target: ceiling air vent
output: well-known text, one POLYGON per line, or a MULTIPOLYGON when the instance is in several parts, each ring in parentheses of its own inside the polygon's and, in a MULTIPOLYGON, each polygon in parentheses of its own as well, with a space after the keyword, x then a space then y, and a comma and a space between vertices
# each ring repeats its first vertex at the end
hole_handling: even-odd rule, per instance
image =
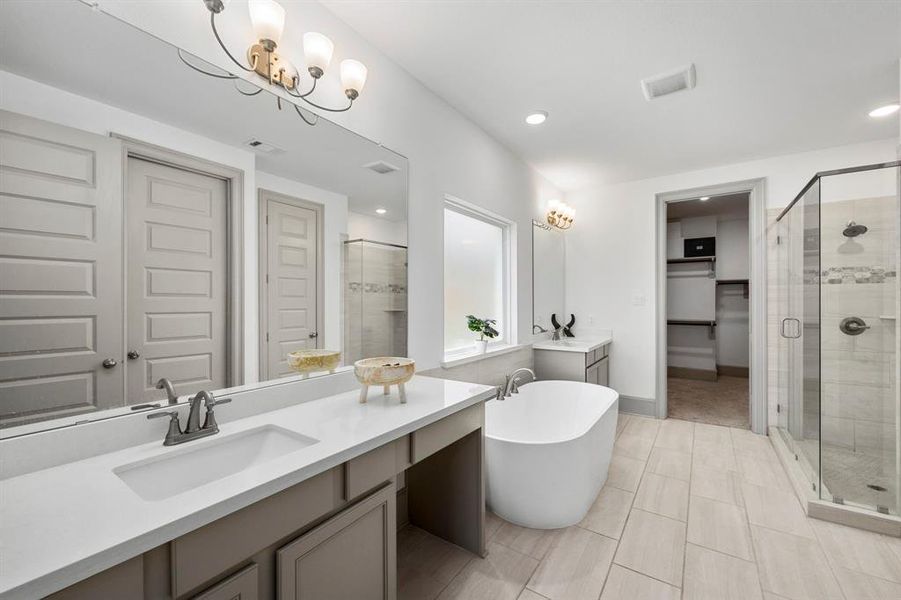
POLYGON ((362 166, 365 168, 371 170, 379 174, 386 174, 400 170, 400 168, 396 166, 386 162, 382 161, 377 161, 362 166))
POLYGON ((276 154, 281 154, 285 152, 284 150, 268 142, 255 138, 245 141, 245 145, 257 152, 273 155, 276 154))
POLYGON ((689 90, 694 88, 696 84, 696 73, 694 64, 689 64, 678 69, 657 75, 641 80, 642 90, 646 99, 651 100, 666 95, 683 90, 689 90))

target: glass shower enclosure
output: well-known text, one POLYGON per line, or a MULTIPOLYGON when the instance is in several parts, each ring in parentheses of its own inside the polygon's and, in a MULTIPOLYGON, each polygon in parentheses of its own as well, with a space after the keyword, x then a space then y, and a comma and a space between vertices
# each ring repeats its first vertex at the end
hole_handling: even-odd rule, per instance
POLYGON ((386 356, 402 357, 407 355, 407 246, 362 239, 344 241, 344 338, 344 363, 351 366, 358 359, 386 356))
POLYGON ((893 515, 899 515, 899 466, 901 407, 899 392, 899 289, 898 268, 901 249, 901 161, 818 173, 776 220, 778 270, 771 281, 774 286, 771 301, 778 316, 777 359, 777 431, 798 461, 819 499, 893 515))

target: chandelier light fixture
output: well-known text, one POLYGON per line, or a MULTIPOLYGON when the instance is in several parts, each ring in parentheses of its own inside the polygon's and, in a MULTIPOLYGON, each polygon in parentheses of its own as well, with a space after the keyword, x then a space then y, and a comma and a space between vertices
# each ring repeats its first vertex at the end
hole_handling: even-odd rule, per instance
MULTIPOLYGON (((223 42, 216 26, 216 16, 224 11, 227 0, 202 0, 210 13, 210 23, 213 34, 220 47, 232 62, 245 72, 257 74, 266 79, 269 84, 279 86, 291 97, 300 99, 316 109, 331 112, 344 112, 350 109, 362 90, 367 78, 367 68, 358 60, 348 59, 341 61, 340 72, 342 88, 348 101, 346 106, 336 108, 324 106, 307 98, 314 93, 318 81, 323 76, 331 61, 334 48, 332 41, 322 33, 310 32, 303 35, 303 46, 308 72, 312 81, 307 91, 300 92, 301 77, 291 62, 277 52, 279 41, 284 31, 285 10, 276 0, 248 0, 251 23, 257 40, 246 51, 247 65, 239 61, 223 42)), ((179 49, 179 57, 189 67, 205 75, 221 79, 238 80, 238 75, 214 73, 190 64, 179 49)), ((301 111, 297 105, 293 105, 298 115, 309 125, 315 125, 319 118, 310 120, 301 111)), ((260 94, 262 87, 248 93, 235 86, 244 95, 251 96, 260 94)), ((277 104, 281 110, 281 98, 277 96, 277 104)))
POLYGON ((575 215, 575 209, 558 200, 550 200, 546 220, 549 225, 559 230, 567 230, 571 228, 573 224, 575 215))

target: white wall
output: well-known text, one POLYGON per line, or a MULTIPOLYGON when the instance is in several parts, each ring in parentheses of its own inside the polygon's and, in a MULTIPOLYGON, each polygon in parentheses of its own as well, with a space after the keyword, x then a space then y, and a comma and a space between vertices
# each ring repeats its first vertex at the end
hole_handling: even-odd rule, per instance
MULTIPOLYGON (((284 3, 287 12, 286 25, 280 51, 302 65, 302 32, 319 31, 329 36, 335 44, 334 67, 349 56, 363 61, 369 69, 369 81, 352 110, 328 118, 407 157, 410 161, 409 214, 410 353, 423 369, 437 366, 443 357, 443 198, 446 193, 483 207, 517 222, 519 231, 529 232, 531 218, 539 216, 548 199, 560 196, 558 191, 517 157, 378 51, 345 23, 314 1, 284 3)), ((160 2, 153 0, 102 0, 101 8, 205 59, 226 69, 230 65, 210 33, 209 15, 201 2, 160 2)), ((518 235, 516 251, 521 260, 517 262, 518 329, 520 341, 531 339, 531 267, 530 263, 531 235, 518 235)), ((224 41, 240 54, 253 38, 245 3, 232 1, 218 20, 224 41)), ((321 97, 339 103, 342 97, 333 68, 320 83, 321 97)), ((255 217, 247 226, 255 227, 255 217)))
POLYGON ((895 159, 897 139, 880 141, 770 158, 596 188, 566 195, 565 201, 578 209, 579 216, 575 227, 567 233, 567 312, 573 312, 585 322, 592 321, 594 327, 612 329, 615 341, 611 354, 611 382, 622 395, 641 398, 655 398, 655 271, 656 247, 655 194, 763 177, 768 207, 786 206, 814 174, 819 171, 895 159))
POLYGON ((393 221, 351 211, 348 214, 347 232, 349 239, 362 239, 406 246, 407 242, 407 221, 393 221))

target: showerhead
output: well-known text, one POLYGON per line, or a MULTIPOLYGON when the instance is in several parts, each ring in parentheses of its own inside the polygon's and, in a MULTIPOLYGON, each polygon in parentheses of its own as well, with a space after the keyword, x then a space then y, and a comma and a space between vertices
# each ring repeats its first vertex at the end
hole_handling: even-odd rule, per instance
POLYGON ((856 224, 854 221, 850 221, 847 226, 843 231, 843 236, 851 238, 856 237, 867 232, 868 228, 865 226, 856 224))

